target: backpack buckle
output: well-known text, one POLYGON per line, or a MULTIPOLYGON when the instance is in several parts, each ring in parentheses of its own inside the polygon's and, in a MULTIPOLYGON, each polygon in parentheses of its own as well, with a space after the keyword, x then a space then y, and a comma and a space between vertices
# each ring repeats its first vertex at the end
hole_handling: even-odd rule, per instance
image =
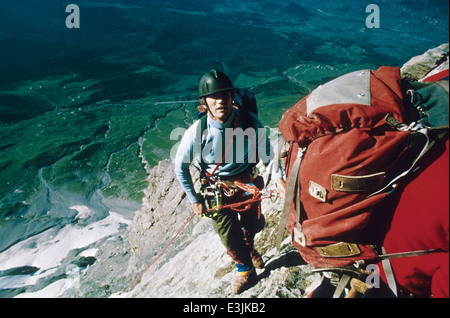
POLYGON ((334 244, 323 246, 314 247, 320 256, 327 258, 333 258, 350 257, 359 255, 362 252, 356 243, 339 242, 334 244))
POLYGON ((296 227, 294 227, 293 232, 293 240, 299 244, 303 247, 307 246, 306 245, 306 238, 304 234, 296 227))

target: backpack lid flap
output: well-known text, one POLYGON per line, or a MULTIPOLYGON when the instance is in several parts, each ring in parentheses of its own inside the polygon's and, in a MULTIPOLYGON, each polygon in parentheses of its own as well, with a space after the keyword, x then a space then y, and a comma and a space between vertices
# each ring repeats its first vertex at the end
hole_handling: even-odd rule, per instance
POLYGON ((322 107, 335 104, 357 104, 371 106, 370 78, 370 70, 363 70, 346 74, 318 87, 307 98, 307 116, 319 108, 322 107))
POLYGON ((384 119, 388 113, 398 120, 403 122, 404 117, 403 96, 401 89, 401 80, 399 67, 380 67, 377 71, 363 70, 350 73, 337 78, 319 87, 285 112, 278 126, 281 133, 286 141, 292 141, 303 144, 325 135, 341 133, 354 128, 365 128, 372 129, 386 124, 384 119))

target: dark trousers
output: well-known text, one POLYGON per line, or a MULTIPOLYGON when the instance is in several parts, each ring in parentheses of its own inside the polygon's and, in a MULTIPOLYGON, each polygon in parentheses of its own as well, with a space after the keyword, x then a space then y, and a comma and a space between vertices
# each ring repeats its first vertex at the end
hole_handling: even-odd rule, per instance
MULTIPOLYGON (((250 254, 253 249, 255 234, 262 230, 264 223, 263 217, 258 215, 258 207, 262 203, 259 201, 252 204, 250 209, 242 212, 238 212, 231 209, 222 209, 213 219, 213 227, 220 237, 222 242, 231 258, 235 261, 238 267, 244 268, 253 266, 250 254)), ((250 199, 252 195, 241 197, 239 193, 232 197, 223 196, 223 205, 244 201, 250 199)), ((262 177, 258 177, 252 183, 261 190, 263 187, 263 181, 262 177)))

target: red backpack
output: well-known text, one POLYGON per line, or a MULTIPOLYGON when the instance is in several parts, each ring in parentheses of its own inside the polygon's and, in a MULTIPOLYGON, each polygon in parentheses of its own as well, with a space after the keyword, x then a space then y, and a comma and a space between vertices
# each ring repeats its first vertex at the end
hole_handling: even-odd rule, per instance
MULTIPOLYGON (((290 234, 294 245, 308 264, 319 268, 342 267, 362 261, 375 262, 379 260, 384 237, 389 228, 401 190, 436 145, 448 136, 448 92, 438 92, 447 98, 444 109, 447 114, 443 122, 433 123, 434 127, 429 127, 430 110, 424 109, 423 100, 417 102, 410 98, 418 87, 410 81, 402 80, 398 67, 381 67, 377 71, 363 70, 346 74, 319 87, 284 113, 278 127, 286 143, 289 147, 285 161, 287 181, 287 194, 279 232, 286 227, 290 234)), ((444 91, 440 86, 432 88, 444 91)), ((282 243, 279 237, 277 244, 282 243)))

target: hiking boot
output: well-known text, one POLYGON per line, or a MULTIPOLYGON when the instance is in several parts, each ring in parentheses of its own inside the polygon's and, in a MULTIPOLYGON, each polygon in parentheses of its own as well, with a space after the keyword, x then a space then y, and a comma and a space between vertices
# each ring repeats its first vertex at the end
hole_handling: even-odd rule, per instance
POLYGON ((257 281, 257 275, 255 269, 255 268, 250 269, 250 270, 238 273, 238 276, 233 286, 233 291, 235 294, 239 294, 253 286, 257 281))
POLYGON ((258 269, 260 269, 264 268, 264 262, 262 256, 255 250, 257 249, 253 249, 253 250, 250 254, 250 255, 252 259, 253 266, 258 269))

